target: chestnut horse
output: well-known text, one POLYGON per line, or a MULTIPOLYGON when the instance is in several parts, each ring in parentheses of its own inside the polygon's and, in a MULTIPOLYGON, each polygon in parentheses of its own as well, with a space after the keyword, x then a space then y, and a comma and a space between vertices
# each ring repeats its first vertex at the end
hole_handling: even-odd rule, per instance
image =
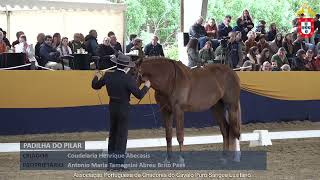
POLYGON ((161 112, 164 122, 166 134, 167 148, 167 153, 169 158, 172 151, 172 130, 173 120, 175 117, 176 123, 176 134, 181 153, 183 151, 184 131, 184 112, 197 112, 210 109, 215 117, 220 128, 223 138, 223 151, 236 151, 240 153, 240 146, 239 142, 241 121, 240 94, 240 82, 236 73, 226 65, 218 64, 208 65, 204 67, 191 69, 180 62, 161 57, 148 57, 137 63, 137 67, 134 71, 139 83, 148 79, 151 83, 151 87, 155 90, 155 98, 160 107, 161 112))

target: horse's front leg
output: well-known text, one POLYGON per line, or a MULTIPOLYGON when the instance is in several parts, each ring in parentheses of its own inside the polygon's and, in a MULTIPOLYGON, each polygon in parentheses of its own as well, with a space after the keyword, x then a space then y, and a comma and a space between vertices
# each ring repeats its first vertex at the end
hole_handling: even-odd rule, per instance
POLYGON ((171 158, 172 148, 172 132, 173 120, 173 116, 174 114, 170 111, 166 109, 164 109, 161 111, 163 116, 165 128, 166 134, 167 150, 167 157, 165 161, 165 163, 167 163, 169 162, 171 158))
POLYGON ((178 163, 184 164, 184 159, 182 155, 183 149, 184 133, 184 113, 181 109, 180 107, 175 107, 175 111, 176 125, 176 132, 177 138, 179 145, 180 153, 179 160, 180 162, 178 163))

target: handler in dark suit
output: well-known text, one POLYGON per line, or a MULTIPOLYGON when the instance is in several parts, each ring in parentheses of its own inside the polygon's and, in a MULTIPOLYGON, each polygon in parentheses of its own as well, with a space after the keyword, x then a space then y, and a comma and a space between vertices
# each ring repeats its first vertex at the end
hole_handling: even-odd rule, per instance
MULTIPOLYGON (((146 81, 144 87, 140 90, 137 86, 134 78, 127 73, 130 69, 130 68, 135 66, 134 62, 131 61, 131 58, 120 53, 117 57, 110 58, 112 59, 110 60, 117 64, 117 69, 112 73, 105 73, 103 77, 99 79, 97 74, 92 81, 92 88, 97 90, 102 88, 105 84, 110 100, 109 104, 110 118, 110 126, 108 148, 108 154, 124 155, 126 150, 127 141, 128 133, 128 126, 129 104, 131 92, 137 99, 142 99, 145 95, 150 87, 150 81, 146 81)), ((110 163, 117 164, 123 164, 125 159, 123 158, 117 159, 109 158, 108 161, 110 166, 110 163)))

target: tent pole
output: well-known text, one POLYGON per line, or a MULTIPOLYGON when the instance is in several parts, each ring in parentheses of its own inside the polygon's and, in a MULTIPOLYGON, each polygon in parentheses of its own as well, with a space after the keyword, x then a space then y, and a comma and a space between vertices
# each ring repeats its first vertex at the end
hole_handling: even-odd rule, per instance
POLYGON ((10 25, 11 23, 11 19, 10 21, 11 17, 12 11, 8 11, 7 5, 6 7, 6 14, 7 28, 7 37, 10 41, 11 29, 10 25))

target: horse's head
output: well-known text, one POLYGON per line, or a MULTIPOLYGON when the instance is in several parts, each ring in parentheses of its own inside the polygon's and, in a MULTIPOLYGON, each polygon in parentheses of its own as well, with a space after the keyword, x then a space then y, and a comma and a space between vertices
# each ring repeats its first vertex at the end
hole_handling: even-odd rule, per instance
POLYGON ((134 78, 136 82, 137 86, 139 86, 144 82, 147 80, 146 76, 144 76, 143 71, 141 65, 143 61, 143 59, 136 61, 136 65, 135 67, 130 69, 129 74, 131 74, 134 78))

